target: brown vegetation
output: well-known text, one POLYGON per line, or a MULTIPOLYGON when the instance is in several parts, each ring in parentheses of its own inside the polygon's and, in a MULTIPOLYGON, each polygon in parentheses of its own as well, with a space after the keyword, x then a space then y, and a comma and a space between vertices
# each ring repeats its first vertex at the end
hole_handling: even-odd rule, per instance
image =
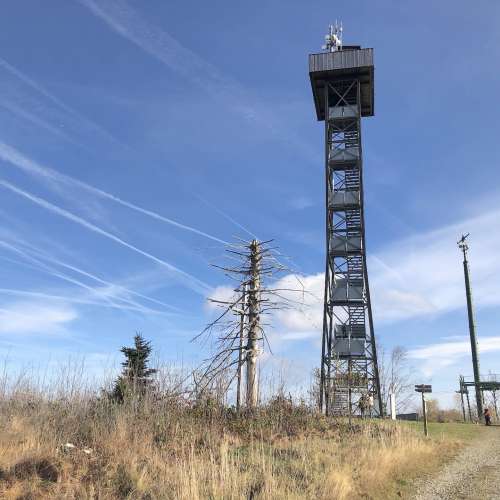
POLYGON ((439 401, 436 399, 428 399, 426 404, 428 421, 433 422, 437 422, 441 423, 450 422, 463 422, 463 417, 462 413, 460 409, 452 408, 444 409, 440 408, 439 401))
POLYGON ((361 421, 349 428, 346 422, 323 418, 304 405, 293 405, 283 397, 276 398, 252 415, 239 416, 231 409, 217 405, 210 399, 189 400, 175 395, 126 401, 123 405, 114 403, 108 399, 77 395, 53 398, 18 391, 0 400, 0 497, 5 498, 135 498, 139 499, 266 498, 386 498, 388 485, 405 476, 415 463, 429 460, 435 453, 437 442, 425 440, 408 427, 390 423, 361 421))

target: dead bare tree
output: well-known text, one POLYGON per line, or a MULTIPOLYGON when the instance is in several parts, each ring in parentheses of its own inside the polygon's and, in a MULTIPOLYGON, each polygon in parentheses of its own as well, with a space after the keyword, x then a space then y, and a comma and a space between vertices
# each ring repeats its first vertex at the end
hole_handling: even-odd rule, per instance
POLYGON ((301 304, 289 297, 289 292, 306 293, 300 286, 296 289, 280 288, 272 285, 288 269, 277 260, 275 249, 269 245, 271 241, 260 242, 256 240, 229 246, 226 250, 227 257, 237 264, 226 266, 214 265, 223 271, 235 284, 230 297, 210 297, 209 302, 221 310, 220 314, 199 334, 193 340, 204 341, 211 340, 213 353, 203 364, 197 372, 202 374, 198 386, 202 385, 204 389, 210 390, 216 380, 224 373, 227 381, 226 390, 237 379, 237 404, 239 410, 243 366, 246 365, 246 407, 251 410, 257 406, 259 394, 257 372, 257 361, 261 353, 266 349, 272 352, 265 331, 270 325, 263 319, 274 311, 290 308, 294 303, 301 304))
POLYGON ((380 353, 379 358, 379 369, 383 404, 387 409, 389 402, 389 394, 394 393, 396 402, 396 410, 399 412, 405 409, 414 398, 414 382, 412 378, 410 367, 408 365, 406 350, 400 346, 395 346, 389 353, 384 351, 384 349, 379 349, 380 353))

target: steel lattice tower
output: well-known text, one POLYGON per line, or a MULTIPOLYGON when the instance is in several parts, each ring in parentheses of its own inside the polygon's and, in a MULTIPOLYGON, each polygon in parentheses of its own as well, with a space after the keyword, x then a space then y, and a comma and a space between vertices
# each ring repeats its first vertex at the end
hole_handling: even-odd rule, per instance
POLYGON ((327 38, 327 52, 309 55, 309 72, 318 121, 325 121, 326 226, 326 263, 323 330, 322 339, 320 406, 328 414, 349 415, 361 412, 368 406, 372 413, 379 415, 383 413, 366 261, 365 231, 363 201, 363 183, 361 129, 361 117, 374 115, 374 83, 373 48, 362 49, 358 46, 342 47, 341 39, 336 35, 342 32, 331 27, 327 38))

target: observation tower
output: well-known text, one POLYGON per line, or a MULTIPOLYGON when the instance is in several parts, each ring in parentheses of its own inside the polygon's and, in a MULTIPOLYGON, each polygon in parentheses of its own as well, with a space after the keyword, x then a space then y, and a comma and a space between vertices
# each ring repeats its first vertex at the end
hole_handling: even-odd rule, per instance
POLYGON ((322 53, 309 55, 309 71, 317 119, 325 122, 326 240, 326 261, 320 385, 320 406, 327 414, 336 415, 369 414, 382 416, 384 411, 382 403, 366 259, 361 128, 361 118, 374 115, 374 78, 373 49, 342 45, 342 26, 330 26, 322 53))

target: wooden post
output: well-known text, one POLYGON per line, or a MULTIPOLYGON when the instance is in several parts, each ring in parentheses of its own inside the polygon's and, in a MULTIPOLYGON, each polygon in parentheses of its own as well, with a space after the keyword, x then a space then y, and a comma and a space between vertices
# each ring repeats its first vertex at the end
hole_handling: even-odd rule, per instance
POLYGON ((424 433, 427 438, 428 435, 427 414, 426 409, 426 405, 425 394, 426 393, 422 392, 422 406, 423 410, 424 428, 424 433))
POLYGON ((248 291, 248 337, 246 353, 246 364, 247 368, 246 372, 247 382, 246 389, 247 391, 246 396, 247 407, 252 410, 257 406, 258 396, 257 372, 256 368, 258 353, 258 341, 261 335, 260 324, 260 278, 261 256, 261 249, 260 244, 257 240, 253 240, 250 245, 250 279, 248 291))
POLYGON ((431 385, 423 384, 418 384, 420 385, 415 385, 415 390, 416 392, 420 392, 422 395, 422 406, 424 425, 424 433, 427 438, 428 435, 427 411, 426 404, 425 393, 431 393, 432 391, 432 387, 431 385))
POLYGON ((237 384, 237 394, 236 407, 238 414, 241 409, 241 385, 242 381, 243 361, 243 345, 244 333, 245 317, 246 295, 246 283, 243 288, 241 303, 240 321, 239 342, 238 361, 237 384))

